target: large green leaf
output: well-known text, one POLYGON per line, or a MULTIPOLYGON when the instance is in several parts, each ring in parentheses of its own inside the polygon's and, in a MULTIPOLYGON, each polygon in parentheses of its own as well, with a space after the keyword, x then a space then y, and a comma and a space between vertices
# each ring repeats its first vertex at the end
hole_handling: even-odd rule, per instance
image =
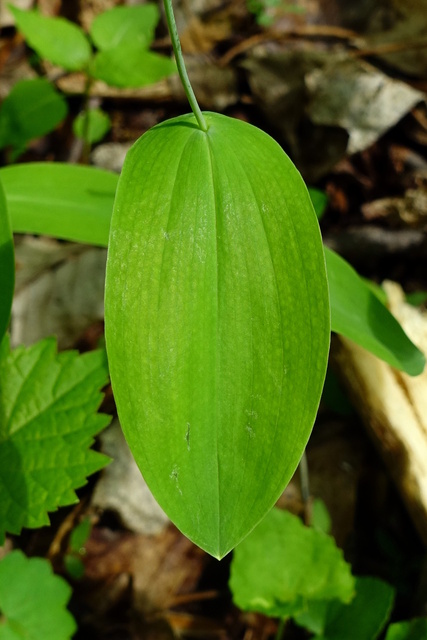
POLYGON ((3 184, 12 225, 13 232, 50 235, 64 239, 104 246, 107 244, 114 197, 118 179, 116 174, 95 168, 57 163, 31 163, 12 166, 0 169, 0 179, 3 184))
POLYGON ((53 130, 67 115, 68 108, 65 100, 48 80, 41 78, 27 80, 23 80, 15 84, 8 96, 4 100, 0 108, 0 147, 11 146, 21 151, 31 139, 42 136, 53 130))
POLYGON ((91 70, 92 75, 110 85, 123 88, 130 87, 140 87, 153 84, 166 77, 176 73, 176 64, 172 59, 147 50, 145 45, 130 41, 113 48, 101 51, 96 54, 91 70))
POLYGON ((315 605, 333 599, 349 602, 353 597, 355 584, 350 565, 345 562, 342 552, 336 545, 333 538, 321 532, 304 526, 300 519, 290 513, 274 508, 256 528, 235 550, 232 562, 229 585, 236 605, 245 611, 256 611, 272 617, 285 618, 303 611, 309 602, 315 605))
POLYGON ((208 132, 197 128, 194 116, 184 116, 158 125, 145 134, 128 154, 120 181, 112 220, 106 282, 106 335, 111 375, 121 423, 132 452, 155 497, 177 526, 193 541, 219 559, 244 538, 273 505, 294 472, 311 431, 323 385, 329 345, 329 305, 323 251, 316 216, 302 179, 280 147, 267 135, 248 124, 216 114, 207 113, 208 132))
POLYGON ((53 574, 52 567, 47 560, 40 558, 27 558, 20 550, 15 550, 0 560, 0 640, 70 640, 76 630, 76 623, 66 607, 71 595, 71 587, 61 578, 53 574))
POLYGON ((157 5, 150 3, 127 6, 119 6, 100 14, 93 20, 90 30, 90 34, 94 43, 98 49, 103 50, 114 48, 119 46, 128 42, 136 42, 143 45, 148 48, 154 37, 155 28, 160 18, 160 14, 157 5))
POLYGON ((389 626, 385 640, 426 640, 427 636, 427 618, 417 618, 409 621, 398 622, 389 626))
POLYGON ((9 9, 13 14, 18 28, 22 32, 30 46, 43 58, 70 71, 85 69, 91 57, 91 46, 83 31, 77 25, 63 18, 56 18, 43 16, 37 11, 25 11, 9 5, 9 9))
POLYGON ((9 323, 12 302, 14 289, 15 266, 14 259, 14 250, 11 226, 5 198, 1 182, 0 183, 0 341, 1 341, 9 323))
POLYGON ((398 322, 346 261, 331 250, 325 249, 331 304, 331 326, 332 330, 349 338, 392 366, 402 370, 411 375, 418 375, 424 370, 425 358, 409 339, 398 322))
POLYGON ((107 458, 89 448, 95 435, 109 422, 109 416, 96 413, 102 398, 100 388, 106 384, 108 376, 105 352, 97 351, 82 355, 71 351, 56 354, 56 343, 54 339, 43 340, 28 348, 22 347, 10 351, 7 334, 0 345, 0 546, 6 532, 18 534, 22 527, 36 528, 49 523, 47 512, 77 501, 75 490, 85 484, 87 476, 105 466, 107 458))

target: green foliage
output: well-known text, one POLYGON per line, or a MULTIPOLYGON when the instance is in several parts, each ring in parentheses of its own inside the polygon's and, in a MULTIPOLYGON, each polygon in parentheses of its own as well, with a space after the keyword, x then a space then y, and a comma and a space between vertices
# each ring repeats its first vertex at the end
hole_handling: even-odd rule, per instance
POLYGON ((426 640, 427 636, 427 618, 417 618, 410 621, 394 623, 389 626, 385 640, 426 640))
POLYGON ((22 552, 16 550, 5 556, 0 562, 0 640, 70 640, 76 629, 75 621, 66 608, 71 592, 69 585, 61 578, 54 575, 49 562, 40 558, 26 558, 22 552))
POLYGON ((85 34, 78 26, 63 18, 45 17, 37 11, 25 11, 9 5, 9 9, 12 13, 19 29, 23 34, 31 47, 37 52, 40 57, 49 61, 70 71, 82 70, 86 68, 90 60, 92 53, 90 44, 85 34))
POLYGON ((95 58, 92 71, 94 77, 103 81, 110 85, 122 88, 129 87, 139 87, 152 84, 176 72, 175 61, 147 50, 145 46, 132 43, 123 43, 120 47, 99 52, 95 58))
POLYGON ((0 183, 0 343, 2 339, 9 323, 14 287, 15 265, 14 256, 14 249, 11 226, 5 198, 1 182, 0 183))
POLYGON ((309 186, 308 191, 311 199, 317 216, 319 220, 322 218, 328 204, 328 197, 325 192, 315 188, 309 186))
POLYGON ((158 125, 145 134, 128 154, 118 187, 111 227, 106 282, 106 340, 112 381, 121 424, 133 454, 153 494, 177 526, 191 539, 217 558, 226 555, 272 507, 295 470, 312 429, 324 380, 329 346, 329 303, 322 245, 315 214, 301 177, 280 147, 266 134, 246 123, 207 112, 208 132, 196 128, 194 116, 184 116, 158 125))
POLYGON ((23 80, 15 84, 11 91, 0 106, 0 148, 11 147, 14 152, 11 159, 15 159, 23 151, 30 140, 45 135, 53 130, 67 115, 68 108, 65 100, 48 80, 40 78, 31 80, 23 80))
POLYGON ((107 383, 108 373, 104 351, 92 352, 81 356, 72 351, 57 353, 55 339, 43 340, 28 348, 20 347, 11 352, 7 335, 0 346, 0 545, 6 532, 18 534, 22 527, 39 527, 49 523, 47 512, 76 502, 75 489, 85 484, 87 476, 102 468, 108 461, 106 457, 90 449, 94 437, 109 421, 109 417, 96 412, 102 398, 99 390, 107 383))
POLYGON ((331 326, 332 330, 349 338, 389 364, 411 375, 418 375, 423 371, 425 363, 425 357, 413 344, 406 335, 399 324, 368 286, 363 282, 349 264, 329 249, 325 249, 332 313, 331 326))
POLYGON ((245 611, 257 611, 269 616, 285 618, 298 615, 307 609, 308 603, 323 606, 325 601, 336 600, 349 603, 354 594, 355 582, 349 565, 344 561, 342 551, 337 548, 333 539, 324 533, 304 526, 298 518, 287 512, 274 508, 247 538, 235 549, 231 567, 230 586, 235 604, 245 611))
POLYGON ((347 604, 338 601, 320 602, 313 602, 309 600, 305 611, 296 615, 295 620, 299 625, 307 628, 316 634, 314 640, 366 640, 376 640, 386 623, 391 612, 394 598, 394 589, 386 583, 378 579, 369 577, 357 577, 355 595, 351 602, 347 604))
POLYGON ((80 556, 85 555, 85 550, 84 546, 88 538, 89 538, 92 526, 89 518, 85 518, 72 530, 69 541, 68 551, 64 556, 64 565, 68 574, 74 579, 80 579, 84 574, 85 568, 80 556))
POLYGON ((130 42, 134 42, 148 49, 154 38, 154 34, 156 26, 160 18, 159 10, 157 5, 150 3, 130 6, 119 6, 102 13, 95 18, 91 24, 90 33, 93 42, 100 51, 104 51, 110 49, 115 49, 123 44, 130 42))
POLYGON ((410 293, 406 294, 406 301, 413 306, 419 306, 425 304, 427 301, 427 292, 425 291, 417 291, 410 293))
POLYGON ((314 499, 311 508, 311 525, 314 530, 322 532, 326 534, 330 533, 332 524, 330 516, 328 511, 323 501, 319 499, 314 499))
POLYGON ((250 12, 253 13, 258 24, 263 27, 268 27, 272 25, 275 19, 270 14, 270 10, 280 10, 280 13, 303 13, 305 9, 300 6, 301 5, 284 2, 284 0, 247 0, 247 7, 250 12))
POLYGON ((99 108, 94 109, 89 109, 86 113, 82 113, 77 116, 73 123, 73 130, 75 135, 80 138, 91 144, 98 142, 102 140, 111 127, 111 122, 109 116, 104 111, 99 108))
POLYGON ((0 169, 0 179, 3 184, 12 225, 13 232, 40 234, 97 245, 107 245, 114 196, 118 180, 117 174, 90 167, 45 162, 39 163, 21 164, 0 169))

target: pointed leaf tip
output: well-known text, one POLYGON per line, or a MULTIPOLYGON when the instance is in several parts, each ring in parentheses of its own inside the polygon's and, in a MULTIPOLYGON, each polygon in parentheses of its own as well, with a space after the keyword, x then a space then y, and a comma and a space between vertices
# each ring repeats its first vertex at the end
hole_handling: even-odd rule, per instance
POLYGON ((273 505, 294 472, 310 434, 318 406, 326 368, 329 344, 329 305, 324 256, 316 217, 303 181, 281 148, 268 136, 251 125, 216 114, 206 113, 208 132, 199 130, 192 115, 173 119, 151 129, 131 148, 120 179, 111 226, 106 286, 106 335, 112 381, 123 430, 138 464, 156 499, 183 533, 215 557, 221 558, 248 534, 273 505))

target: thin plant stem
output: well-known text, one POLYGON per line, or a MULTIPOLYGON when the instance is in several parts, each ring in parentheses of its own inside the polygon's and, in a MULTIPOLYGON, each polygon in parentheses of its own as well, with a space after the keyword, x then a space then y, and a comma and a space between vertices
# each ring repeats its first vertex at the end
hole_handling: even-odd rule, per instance
POLYGON ((308 469, 308 465, 306 452, 305 449, 300 461, 299 466, 301 490, 303 502, 304 502, 306 506, 310 498, 309 473, 308 469))
POLYGON ((278 628, 276 633, 275 640, 281 640, 283 639, 283 635, 285 628, 286 623, 286 619, 282 618, 279 622, 278 628))
POLYGON ((204 117, 197 102, 197 100, 191 85, 185 65, 173 11, 172 0, 164 0, 165 13, 174 53, 180 78, 189 103, 200 128, 202 131, 206 132, 208 128, 204 117))
POLYGON ((86 79, 83 100, 83 113, 84 113, 82 137, 83 137, 83 147, 81 159, 82 164, 89 164, 89 160, 91 148, 91 144, 89 138, 89 123, 90 125, 89 117, 91 90, 93 82, 93 79, 88 72, 86 79))

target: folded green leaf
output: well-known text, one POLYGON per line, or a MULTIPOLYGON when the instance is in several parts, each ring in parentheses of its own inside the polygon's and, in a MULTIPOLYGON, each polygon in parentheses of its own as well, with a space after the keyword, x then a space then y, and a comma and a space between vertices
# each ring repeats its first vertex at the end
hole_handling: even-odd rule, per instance
POLYGON ((8 146, 22 150, 30 140, 45 135, 54 129, 66 117, 68 109, 65 99, 59 94, 48 80, 41 78, 25 80, 16 83, 1 105, 0 110, 0 148, 8 146))
POLYGON ((418 618, 408 621, 395 623, 389 626, 385 640, 425 640, 427 637, 427 618, 418 618))
POLYGON ((123 88, 130 87, 140 87, 153 84, 168 76, 176 73, 176 63, 169 58, 146 50, 145 45, 134 42, 127 42, 113 48, 98 52, 95 57, 91 72, 95 78, 102 80, 110 85, 123 88))
POLYGON ((346 261, 329 249, 325 249, 332 312, 331 323, 332 330, 349 338, 389 364, 411 375, 418 375, 423 371, 425 364, 425 357, 414 345, 409 339, 398 322, 346 261))
POLYGON ((388 584, 376 578, 366 577, 357 577, 356 582, 356 593, 354 598, 348 605, 338 601, 323 603, 314 603, 308 598, 306 610, 294 616, 298 624, 307 628, 316 633, 315 640, 367 640, 376 640, 384 627, 390 615, 394 599, 394 589, 388 584))
POLYGON ((43 58, 70 71, 81 70, 87 66, 92 53, 90 44, 84 33, 77 25, 63 18, 56 18, 43 16, 37 11, 25 11, 11 5, 7 5, 14 17, 17 25, 31 47, 43 58))
POLYGON ((111 49, 130 42, 135 42, 143 46, 148 49, 154 37, 154 32, 160 17, 159 9, 156 4, 150 3, 127 6, 119 6, 100 14, 93 20, 90 30, 90 34, 94 43, 98 49, 103 50, 111 49))
POLYGON ((135 458, 155 497, 178 527, 197 544, 216 557, 222 557, 240 541, 271 508, 295 470, 311 432, 324 379, 329 345, 329 303, 322 245, 316 217, 302 179, 280 147, 268 135, 243 122, 209 112, 207 133, 197 127, 194 116, 185 116, 162 123, 146 133, 128 154, 118 188, 112 221, 106 282, 106 336, 111 376, 122 426, 135 458))
POLYGON ((231 572, 229 584, 235 605, 246 611, 256 611, 272 617, 284 617, 294 616, 305 610, 308 602, 315 604, 334 599, 349 603, 353 596, 355 583, 350 565, 345 562, 342 552, 336 545, 332 537, 303 525, 299 518, 285 511, 274 508, 256 528, 235 550, 231 566, 231 572))
POLYGON ((36 528, 49 523, 47 512, 77 501, 75 490, 85 484, 87 476, 102 468, 108 461, 106 457, 90 449, 94 437, 110 420, 109 416, 95 413, 103 397, 99 390, 106 384, 108 376, 105 352, 95 351, 81 356, 71 351, 56 354, 56 343, 54 339, 43 340, 28 348, 20 347, 10 352, 9 339, 5 336, 0 346, 0 545, 6 532, 18 534, 22 527, 36 528))
POLYGON ((42 234, 85 243, 107 246, 113 202, 118 179, 117 174, 90 167, 45 162, 39 163, 21 164, 0 169, 0 179, 3 184, 12 225, 13 231, 19 233, 42 234))
POLYGON ((98 142, 104 137, 111 127, 111 122, 109 117, 101 108, 96 108, 94 109, 89 109, 87 113, 82 113, 77 116, 73 123, 73 130, 75 135, 91 144, 98 142))
POLYGON ((54 575, 50 564, 47 560, 40 558, 27 558, 19 549, 10 553, 0 560, 0 640, 59 640, 71 640, 76 630, 76 623, 66 607, 71 595, 71 589, 67 582, 58 576, 54 575))
POLYGON ((1 182, 0 183, 0 341, 1 341, 9 324, 14 288, 15 273, 14 250, 12 232, 5 198, 1 182))

